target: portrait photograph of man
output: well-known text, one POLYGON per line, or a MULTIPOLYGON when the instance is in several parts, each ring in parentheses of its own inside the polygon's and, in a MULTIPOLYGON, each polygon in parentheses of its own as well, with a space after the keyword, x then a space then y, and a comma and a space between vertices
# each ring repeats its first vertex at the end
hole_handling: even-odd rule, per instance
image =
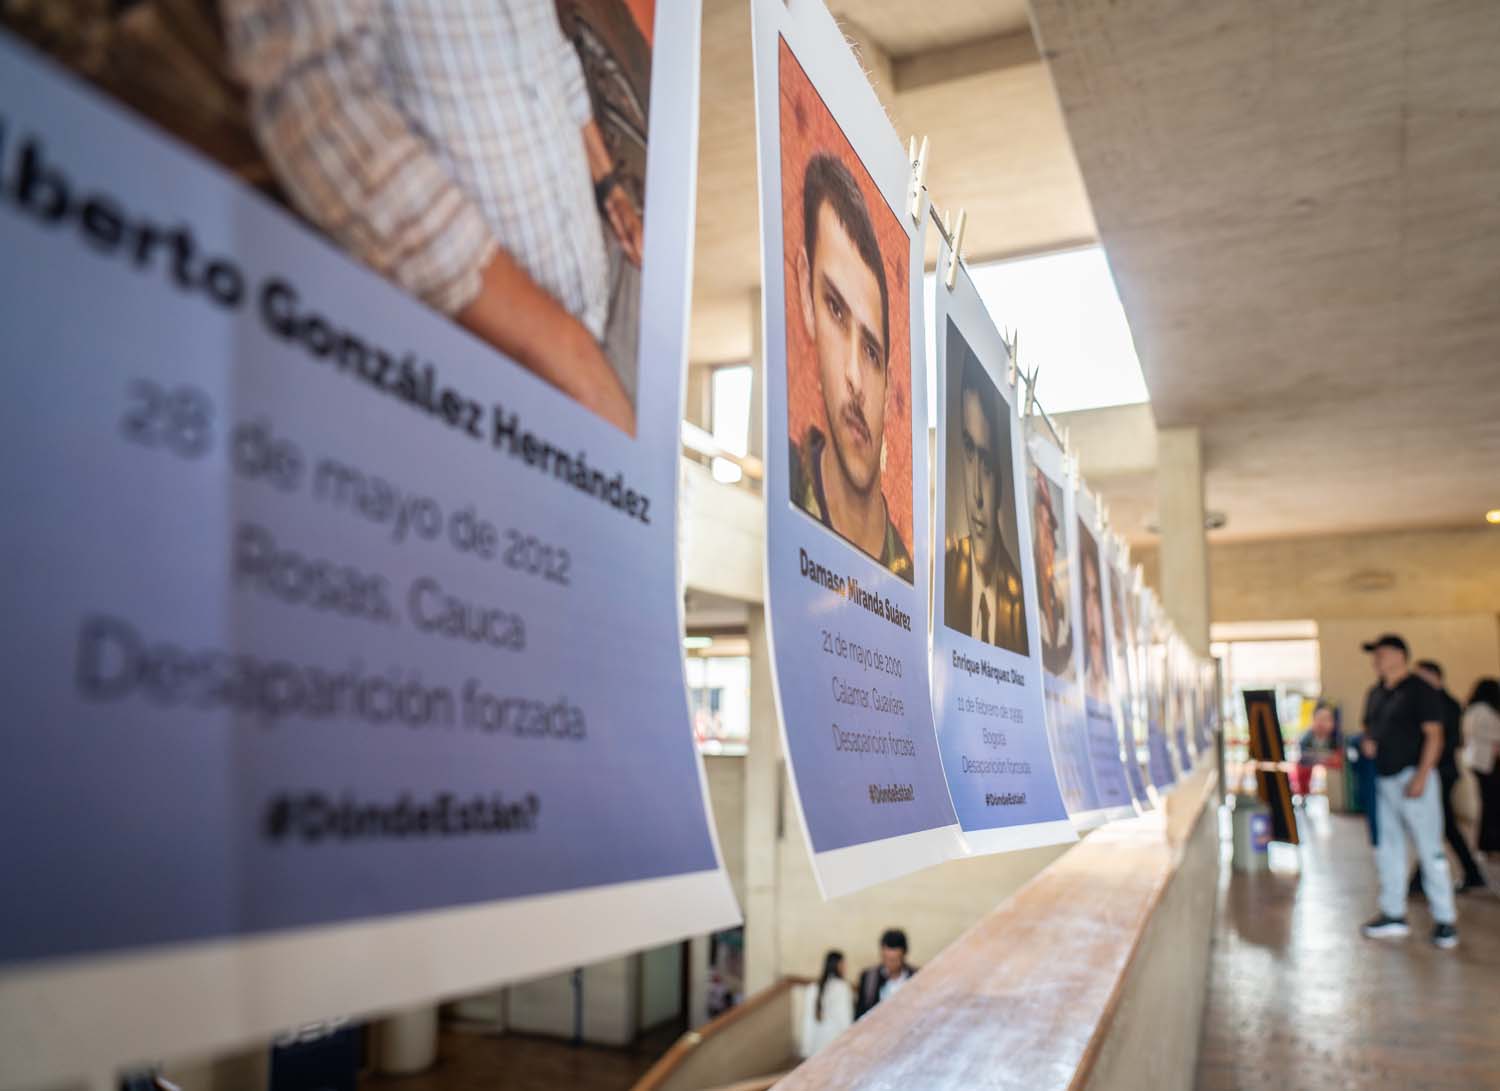
POLYGON ((905 273, 910 247, 908 236, 784 42, 781 67, 783 108, 782 169, 786 271, 789 478, 791 503, 904 580, 913 583, 909 289, 905 273))
POLYGON ((466 329, 513 361, 630 435, 636 431, 646 154, 655 0, 418 0, 384 6, 355 0, 146 0, 105 5, 84 0, 19 0, 0 6, 0 24, 31 41, 304 219, 356 259, 466 329))
POLYGON ((944 573, 944 622, 950 628, 988 644, 1022 655, 1030 653, 1021 570, 1015 560, 1016 510, 1010 415, 1000 392, 951 318, 947 325, 947 408, 944 573))
POLYGON ((1064 510, 1061 489, 1038 468, 1034 468, 1032 475, 1033 546, 1038 585, 1038 612, 1043 666, 1048 673, 1071 681, 1075 674, 1073 659, 1073 634, 1070 615, 1066 544, 1062 516, 1064 510))
POLYGON ((1084 656, 1085 689, 1088 697, 1102 703, 1109 703, 1109 667, 1105 641, 1104 607, 1099 552, 1096 540, 1083 521, 1079 519, 1078 524, 1084 642, 1083 646, 1084 656))

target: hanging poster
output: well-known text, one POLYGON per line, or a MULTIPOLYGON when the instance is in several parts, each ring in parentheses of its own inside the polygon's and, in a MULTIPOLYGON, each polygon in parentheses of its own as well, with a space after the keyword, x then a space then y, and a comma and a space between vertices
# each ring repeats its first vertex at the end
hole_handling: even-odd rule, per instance
POLYGON ((1158 599, 1149 588, 1141 586, 1138 600, 1140 608, 1139 629, 1144 667, 1148 762, 1147 767, 1150 784, 1160 792, 1170 788, 1177 779, 1167 735, 1168 695, 1169 682, 1166 644, 1164 638, 1164 629, 1157 619, 1161 612, 1158 599))
POLYGON ((1038 640, 1041 656, 1046 720, 1058 782, 1071 819, 1079 829, 1091 828, 1107 820, 1094 780, 1076 643, 1080 638, 1075 622, 1077 607, 1073 587, 1073 561, 1076 538, 1072 475, 1063 451, 1033 430, 1028 442, 1030 469, 1028 474, 1034 560, 1038 602, 1038 640))
POLYGON ((1170 709, 1170 729, 1179 775, 1186 775, 1194 765, 1193 733, 1190 670, 1191 654, 1174 628, 1169 628, 1165 639, 1167 651, 1170 709))
MULTIPOLYGON (((660 5, 653 24, 626 2, 575 2, 524 25, 446 20, 421 3, 337 22, 313 2, 276 5, 292 22, 268 19, 257 0, 225 4, 228 58, 191 76, 247 91, 248 108, 205 127, 168 57, 111 72, 130 110, 0 30, 0 307, 8 365, 0 371, 0 490, 9 500, 0 545, 14 576, 3 585, 0 826, 13 832, 0 851, 0 1085, 60 1083, 128 1059, 211 1053, 310 1020, 399 1007, 709 931, 739 919, 717 851, 684 691, 675 509, 696 154, 698 5, 660 5), (546 187, 510 169, 547 164, 546 187)), ((72 29, 112 41, 116 4, 72 29)))
POLYGON ((1101 534, 1097 502, 1087 488, 1074 489, 1075 510, 1073 551, 1078 577, 1074 583, 1074 616, 1081 620, 1075 649, 1082 686, 1089 759, 1100 806, 1109 818, 1125 817, 1134 813, 1133 798, 1123 759, 1111 674, 1111 641, 1105 597, 1104 564, 1099 544, 1101 534))
POLYGON ((911 163, 831 14, 816 0, 757 0, 752 6, 762 207, 765 376, 767 610, 778 704, 790 777, 823 894, 831 898, 962 853, 933 728, 927 643, 930 576, 926 390, 922 326, 922 220, 907 213, 911 163))
POLYGON ((1221 725, 1221 714, 1219 702, 1219 688, 1218 665, 1216 659, 1211 658, 1200 662, 1201 680, 1201 691, 1203 695, 1204 721, 1204 749, 1211 749, 1215 747, 1219 737, 1221 725))
POLYGON ((1123 542, 1113 535, 1106 535, 1102 548, 1102 576, 1106 589, 1104 596, 1110 652, 1111 674, 1115 699, 1114 708, 1119 726, 1121 754, 1132 798, 1137 807, 1148 810, 1152 807, 1137 741, 1139 734, 1136 720, 1140 706, 1140 681, 1135 649, 1135 625, 1130 606, 1135 597, 1122 589, 1126 581, 1126 551, 1123 542))
MULTIPOLYGON (((937 369, 936 524, 942 531, 943 557, 934 566, 933 705, 944 769, 965 842, 973 852, 995 852, 1075 840, 1076 835, 1058 789, 1046 730, 1037 621, 1034 558, 1024 506, 1025 456, 1013 387, 1007 377, 1009 352, 966 271, 960 267, 953 290, 936 278, 937 369)), ((946 269, 950 252, 945 241, 939 248, 939 271, 946 269)))

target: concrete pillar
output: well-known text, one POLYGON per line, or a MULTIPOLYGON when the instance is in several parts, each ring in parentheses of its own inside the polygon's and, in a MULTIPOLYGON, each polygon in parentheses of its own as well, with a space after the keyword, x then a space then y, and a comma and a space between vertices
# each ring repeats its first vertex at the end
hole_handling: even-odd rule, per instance
POLYGON ((429 1069, 436 1062, 438 1037, 438 1008, 434 1005, 425 1005, 388 1015, 375 1023, 376 1054, 375 1067, 383 1075, 410 1075, 429 1069))
POLYGON ((762 290, 758 284, 748 292, 748 318, 751 330, 749 363, 752 373, 748 451, 752 457, 764 458, 764 429, 763 425, 764 407, 764 332, 762 314, 762 290))
POLYGON ((1205 526, 1205 508, 1200 433, 1196 427, 1165 428, 1158 431, 1158 483, 1160 538, 1160 580, 1162 603, 1184 640, 1201 656, 1209 655, 1209 626, 1210 616, 1208 554, 1205 526))
POLYGON ((745 933, 744 961, 745 991, 747 997, 773 984, 779 978, 780 952, 778 877, 779 871, 778 812, 781 745, 773 691, 770 653, 763 607, 753 605, 749 610, 748 630, 751 666, 750 693, 750 727, 745 769, 745 816, 744 827, 745 895, 744 899, 745 933))
POLYGON ((689 1030, 697 1030, 709 1021, 707 1011, 708 981, 710 968, 709 957, 709 936, 694 936, 689 941, 688 965, 689 987, 687 1021, 689 1030))
POLYGON ((690 364, 686 370, 686 385, 684 393, 684 420, 708 431, 712 427, 711 383, 713 370, 711 366, 700 364, 690 364))

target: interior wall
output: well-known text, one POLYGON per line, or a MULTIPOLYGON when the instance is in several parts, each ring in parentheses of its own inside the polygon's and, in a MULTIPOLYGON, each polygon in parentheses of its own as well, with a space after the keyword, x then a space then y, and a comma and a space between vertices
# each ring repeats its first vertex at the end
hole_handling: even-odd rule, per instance
POLYGON ((703 758, 710 799, 710 807, 724 863, 738 904, 743 908, 745 901, 745 757, 714 755, 703 758))
POLYGON ((1201 811, 1183 848, 1182 860, 1156 908, 1120 986, 1120 1000, 1100 1046, 1099 1054, 1084 1086, 1087 1091, 1188 1091, 1194 1084, 1203 1011, 1209 979, 1212 938, 1217 899, 1216 879, 1220 865, 1216 807, 1209 805, 1201 811))
POLYGON ((1459 613, 1433 616, 1390 616, 1354 619, 1336 618, 1318 619, 1321 669, 1324 694, 1340 701, 1345 711, 1345 725, 1357 729, 1364 693, 1374 680, 1369 656, 1361 650, 1360 644, 1385 631, 1400 633, 1410 646, 1414 659, 1431 658, 1443 665, 1449 689, 1461 703, 1466 701, 1477 677, 1500 675, 1500 622, 1494 613, 1459 613))
POLYGON ((780 936, 779 974, 818 976, 825 952, 832 947, 844 951, 846 976, 853 984, 860 970, 878 961, 878 940, 883 931, 894 926, 905 930, 910 944, 909 959, 914 965, 921 966, 1070 847, 1066 845, 951 861, 826 903, 818 889, 805 839, 792 806, 783 769, 783 809, 777 909, 780 936))
MULTIPOLYGON (((830 947, 845 951, 848 976, 877 961, 879 935, 889 927, 902 927, 909 935, 912 962, 920 966, 1065 851, 1068 845, 953 861, 826 903, 818 890, 804 836, 797 822, 784 767, 780 775, 780 807, 775 900, 777 931, 776 975, 817 976, 825 953, 830 947)), ((745 904, 745 758, 712 755, 704 758, 713 814, 729 876, 742 908, 745 904)), ((747 932, 756 926, 753 920, 747 922, 747 932)))
MULTIPOLYGON (((1365 692, 1373 680, 1368 656, 1360 650, 1361 643, 1387 630, 1403 634, 1416 658, 1434 658, 1444 666, 1450 691, 1463 701, 1479 676, 1500 674, 1500 528, 1479 527, 1359 534, 1210 544, 1211 614, 1215 622, 1309 619, 1317 623, 1323 692, 1346 708, 1346 723, 1356 727, 1365 692)), ((1131 555, 1142 564, 1148 584, 1159 587, 1158 552, 1151 546, 1134 548, 1131 555)))
MULTIPOLYGON (((1369 618, 1500 612, 1500 528, 1477 527, 1226 542, 1210 541, 1211 617, 1216 622, 1313 618, 1369 618)), ((1158 552, 1153 545, 1132 546, 1132 557, 1141 563, 1148 584, 1160 589, 1158 552)))
POLYGON ((671 943, 661 947, 644 951, 641 956, 640 981, 639 1029, 647 1030, 679 1017, 682 1013, 682 962, 683 952, 681 943, 671 943))

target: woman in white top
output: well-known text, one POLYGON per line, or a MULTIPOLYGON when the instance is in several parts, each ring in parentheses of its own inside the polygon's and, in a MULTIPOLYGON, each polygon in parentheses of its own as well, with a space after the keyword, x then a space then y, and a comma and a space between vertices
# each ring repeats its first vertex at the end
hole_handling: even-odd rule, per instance
POLYGON ((804 1009, 802 1034, 800 1039, 801 1054, 804 1059, 812 1056, 853 1023, 854 1003, 853 989, 843 976, 844 960, 841 950, 829 950, 825 956, 822 975, 816 985, 811 986, 804 1009))
POLYGON ((1474 771, 1480 788, 1481 810, 1477 847, 1482 854, 1500 853, 1500 681, 1493 677, 1480 679, 1474 689, 1462 719, 1462 729, 1468 766, 1474 771))

